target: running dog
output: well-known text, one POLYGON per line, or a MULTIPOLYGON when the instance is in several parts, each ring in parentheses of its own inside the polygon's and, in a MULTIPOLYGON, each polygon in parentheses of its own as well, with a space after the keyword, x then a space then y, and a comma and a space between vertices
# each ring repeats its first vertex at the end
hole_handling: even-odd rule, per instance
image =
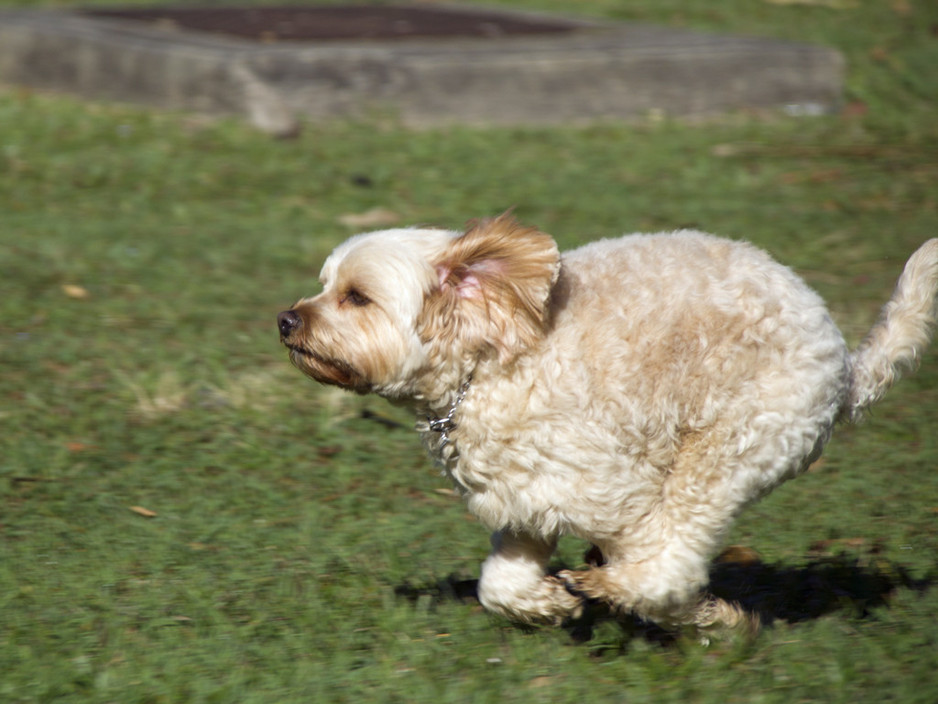
POLYGON ((849 350, 822 301, 798 276, 754 246, 693 231, 628 236, 595 242, 561 255, 551 236, 505 215, 476 222, 464 232, 419 228, 387 230, 355 236, 337 248, 321 268, 322 291, 278 315, 280 337, 295 365, 312 379, 360 393, 373 393, 413 407, 424 443, 479 519, 493 532, 493 551, 483 564, 478 594, 484 607, 518 622, 558 622, 577 617, 589 598, 669 627, 694 626, 704 632, 748 628, 753 620, 735 605, 707 595, 708 565, 734 518, 744 507, 805 470, 817 458, 839 420, 854 421, 920 359, 935 322, 938 281, 938 239, 931 239, 912 255, 882 316, 856 350, 849 350), (547 572, 549 558, 562 534, 578 535, 600 549, 602 563, 581 571, 547 572))

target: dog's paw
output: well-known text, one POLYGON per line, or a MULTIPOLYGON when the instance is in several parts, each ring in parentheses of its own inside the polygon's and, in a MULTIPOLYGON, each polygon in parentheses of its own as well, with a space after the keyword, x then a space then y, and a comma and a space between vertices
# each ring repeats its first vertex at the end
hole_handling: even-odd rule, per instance
POLYGON ((564 621, 578 619, 583 615, 584 603, 580 596, 570 592, 564 580, 558 577, 548 576, 544 580, 549 589, 551 606, 549 619, 556 625, 561 625, 564 621))
POLYGON ((597 568, 579 571, 563 570, 557 574, 557 578, 562 581, 568 591, 579 596, 600 600, 608 598, 608 592, 605 586, 601 571, 597 568))
POLYGON ((758 615, 747 611, 738 605, 706 594, 701 599, 693 613, 691 623, 702 643, 709 644, 712 637, 721 640, 729 638, 741 638, 747 641, 755 640, 761 629, 761 621, 758 615))
POLYGON ((487 610, 500 615, 513 622, 531 625, 561 625, 566 621, 579 619, 582 615, 584 606, 582 597, 570 592, 562 580, 552 576, 547 576, 538 581, 534 587, 523 592, 487 588, 480 592, 480 601, 487 610))

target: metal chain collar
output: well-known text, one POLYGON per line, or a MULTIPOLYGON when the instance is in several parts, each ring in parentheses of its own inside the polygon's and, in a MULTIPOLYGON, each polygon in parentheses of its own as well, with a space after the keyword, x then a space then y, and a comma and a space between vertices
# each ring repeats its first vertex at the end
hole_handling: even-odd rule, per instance
POLYGON ((461 386, 457 393, 456 397, 445 416, 435 418, 427 417, 428 427, 430 431, 439 433, 441 442, 440 447, 441 449, 450 443, 449 433, 458 426, 453 419, 457 409, 464 399, 467 393, 472 379, 469 377, 461 386))

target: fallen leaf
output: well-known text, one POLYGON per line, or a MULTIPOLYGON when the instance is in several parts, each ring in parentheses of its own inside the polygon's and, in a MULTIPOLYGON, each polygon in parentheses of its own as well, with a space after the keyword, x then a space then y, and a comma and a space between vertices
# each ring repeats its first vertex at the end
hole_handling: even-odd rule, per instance
POLYGON ((140 506, 131 506, 130 510, 139 515, 148 518, 153 518, 157 516, 157 513, 144 507, 140 506))
POLYGON ((892 10, 897 14, 904 16, 906 16, 912 13, 912 6, 908 0, 893 0, 891 3, 892 10))
POLYGON ((85 300, 91 297, 88 290, 81 286, 68 284, 66 284, 62 286, 62 291, 67 297, 78 300, 85 300))
POLYGON ((317 448, 316 452, 319 457, 324 459, 333 457, 338 454, 342 452, 342 447, 337 445, 328 445, 326 446, 322 446, 317 448))
POLYGON ((841 115, 846 118, 853 118, 865 116, 869 111, 869 107, 864 101, 851 101, 845 105, 841 111, 841 115))
POLYGON ((188 544, 189 548, 195 551, 218 551, 220 548, 217 546, 203 543, 199 542, 192 542, 188 544))
POLYGON ((532 688, 540 688, 552 685, 555 681, 553 677, 544 675, 540 675, 533 678, 528 681, 528 686, 532 688))
POLYGON ((809 546, 808 553, 814 555, 818 555, 831 554, 836 548, 845 549, 853 549, 857 550, 866 546, 867 540, 861 537, 851 538, 825 539, 815 541, 809 546))
POLYGON ((394 224, 400 221, 400 216, 395 212, 385 208, 377 207, 361 213, 353 213, 341 215, 337 219, 339 223, 351 227, 374 227, 394 224))
POLYGON ((725 564, 728 563, 744 565, 753 565, 761 562, 761 558, 757 551, 746 546, 736 545, 732 545, 723 550, 716 559, 717 563, 725 564))
POLYGON ((795 5, 824 7, 830 9, 851 9, 857 6, 855 0, 763 0, 769 4, 780 5, 784 6, 795 5))
POLYGON ((715 144, 711 149, 711 154, 716 157, 721 158, 726 158, 740 155, 744 151, 740 145, 729 143, 715 144))

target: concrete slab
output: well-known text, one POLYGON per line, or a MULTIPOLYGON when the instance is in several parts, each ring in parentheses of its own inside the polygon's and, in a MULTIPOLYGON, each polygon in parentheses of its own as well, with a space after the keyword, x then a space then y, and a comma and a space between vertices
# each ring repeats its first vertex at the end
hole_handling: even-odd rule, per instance
MULTIPOLYGON (((833 49, 792 42, 509 12, 504 17, 565 23, 562 31, 513 34, 495 31, 489 36, 414 36, 395 39, 358 39, 263 42, 160 24, 56 10, 0 10, 0 81, 92 97, 216 114, 242 114, 269 132, 284 132, 301 119, 355 118, 389 111, 405 124, 418 126, 454 123, 493 124, 545 124, 575 121, 635 119, 652 114, 696 118, 742 109, 780 109, 809 114, 835 111, 841 98, 844 58, 833 49)), ((467 14, 496 11, 432 4, 435 11, 467 14)))

